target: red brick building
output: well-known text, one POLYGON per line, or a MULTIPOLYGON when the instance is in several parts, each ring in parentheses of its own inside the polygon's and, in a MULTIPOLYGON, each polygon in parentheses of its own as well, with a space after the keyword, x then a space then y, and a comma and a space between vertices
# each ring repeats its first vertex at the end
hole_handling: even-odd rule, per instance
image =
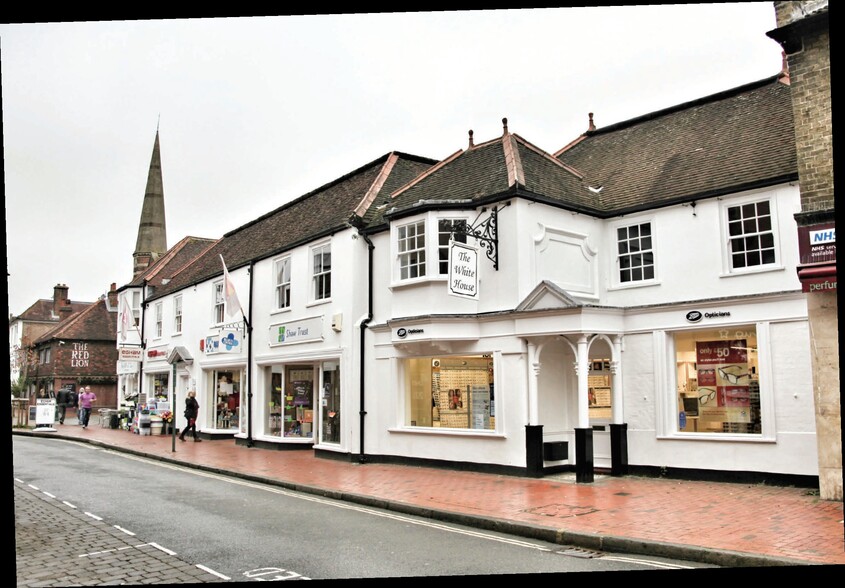
MULTIPOLYGON (((28 374, 27 370, 29 365, 37 355, 33 356, 31 347, 34 342, 72 315, 86 308, 93 303, 88 302, 70 301, 69 296, 69 289, 67 284, 55 284, 52 299, 39 299, 19 315, 10 315, 10 374, 12 382, 16 382, 20 376, 27 378, 28 374)), ((29 385, 24 392, 24 396, 33 396, 36 390, 33 385, 29 385)))
POLYGON ((97 397, 96 407, 115 407, 117 403, 117 383, 116 368, 118 353, 115 346, 117 301, 116 285, 112 284, 109 293, 83 310, 71 316, 35 340, 33 347, 33 363, 29 368, 28 375, 37 388, 54 392, 65 386, 78 391, 81 386, 90 386, 97 397))

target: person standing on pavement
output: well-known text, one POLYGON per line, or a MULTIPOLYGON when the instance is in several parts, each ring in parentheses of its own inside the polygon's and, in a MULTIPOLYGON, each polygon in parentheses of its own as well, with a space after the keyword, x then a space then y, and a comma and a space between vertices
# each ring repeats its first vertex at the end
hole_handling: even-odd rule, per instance
POLYGON ((57 411, 56 413, 59 424, 63 424, 66 416, 67 407, 72 405, 72 400, 70 392, 68 389, 63 387, 58 391, 56 398, 56 403, 57 411))
POLYGON ((97 398, 95 394, 91 391, 90 386, 85 386, 78 398, 79 406, 78 414, 79 422, 82 426, 83 429, 87 429, 90 417, 91 411, 93 407, 93 403, 97 398))
POLYGON ((198 436, 196 428, 196 419, 198 415, 199 405, 195 397, 197 393, 193 390, 188 392, 185 402, 186 404, 184 415, 188 421, 186 428, 181 433, 179 437, 181 441, 185 442, 185 435, 190 429, 195 442, 200 442, 201 440, 198 436))

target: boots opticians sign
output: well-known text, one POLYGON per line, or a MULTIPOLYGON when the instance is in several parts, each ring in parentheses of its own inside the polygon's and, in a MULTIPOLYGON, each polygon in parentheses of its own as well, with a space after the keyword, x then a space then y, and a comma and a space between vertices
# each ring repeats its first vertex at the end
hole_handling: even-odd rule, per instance
POLYGON ((703 312, 695 310, 687 313, 685 317, 688 322, 695 323, 700 322, 704 318, 717 318, 730 317, 731 313, 728 311, 713 311, 703 312))

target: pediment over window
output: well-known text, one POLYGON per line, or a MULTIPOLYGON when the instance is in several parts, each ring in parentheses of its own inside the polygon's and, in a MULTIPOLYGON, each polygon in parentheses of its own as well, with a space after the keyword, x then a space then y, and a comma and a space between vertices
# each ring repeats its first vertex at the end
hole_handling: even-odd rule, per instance
POLYGON ((549 280, 542 280, 523 300, 517 307, 517 311, 528 310, 555 309, 575 308, 583 306, 583 303, 578 301, 561 288, 549 280))

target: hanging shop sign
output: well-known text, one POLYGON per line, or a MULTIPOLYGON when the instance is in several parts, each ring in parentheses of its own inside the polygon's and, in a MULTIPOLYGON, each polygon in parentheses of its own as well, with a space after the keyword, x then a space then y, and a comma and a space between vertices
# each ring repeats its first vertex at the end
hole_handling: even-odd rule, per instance
POLYGON ((459 297, 477 300, 479 296, 478 263, 478 248, 467 244, 454 241, 449 241, 449 267, 448 290, 449 294, 459 297))
POLYGON ((117 375, 126 375, 137 374, 139 370, 140 362, 136 361, 117 361, 117 375))
POLYGON ((120 347, 118 350, 118 357, 119 361, 134 362, 140 362, 143 357, 143 349, 140 347, 120 347))
POLYGON ((221 353, 239 353, 243 348, 243 340, 240 331, 221 331, 221 334, 207 336, 201 346, 206 355, 221 353))
POLYGON ((269 329, 270 333, 269 341, 271 347, 276 346, 323 340, 322 329, 323 317, 321 316, 297 321, 271 325, 269 329))

